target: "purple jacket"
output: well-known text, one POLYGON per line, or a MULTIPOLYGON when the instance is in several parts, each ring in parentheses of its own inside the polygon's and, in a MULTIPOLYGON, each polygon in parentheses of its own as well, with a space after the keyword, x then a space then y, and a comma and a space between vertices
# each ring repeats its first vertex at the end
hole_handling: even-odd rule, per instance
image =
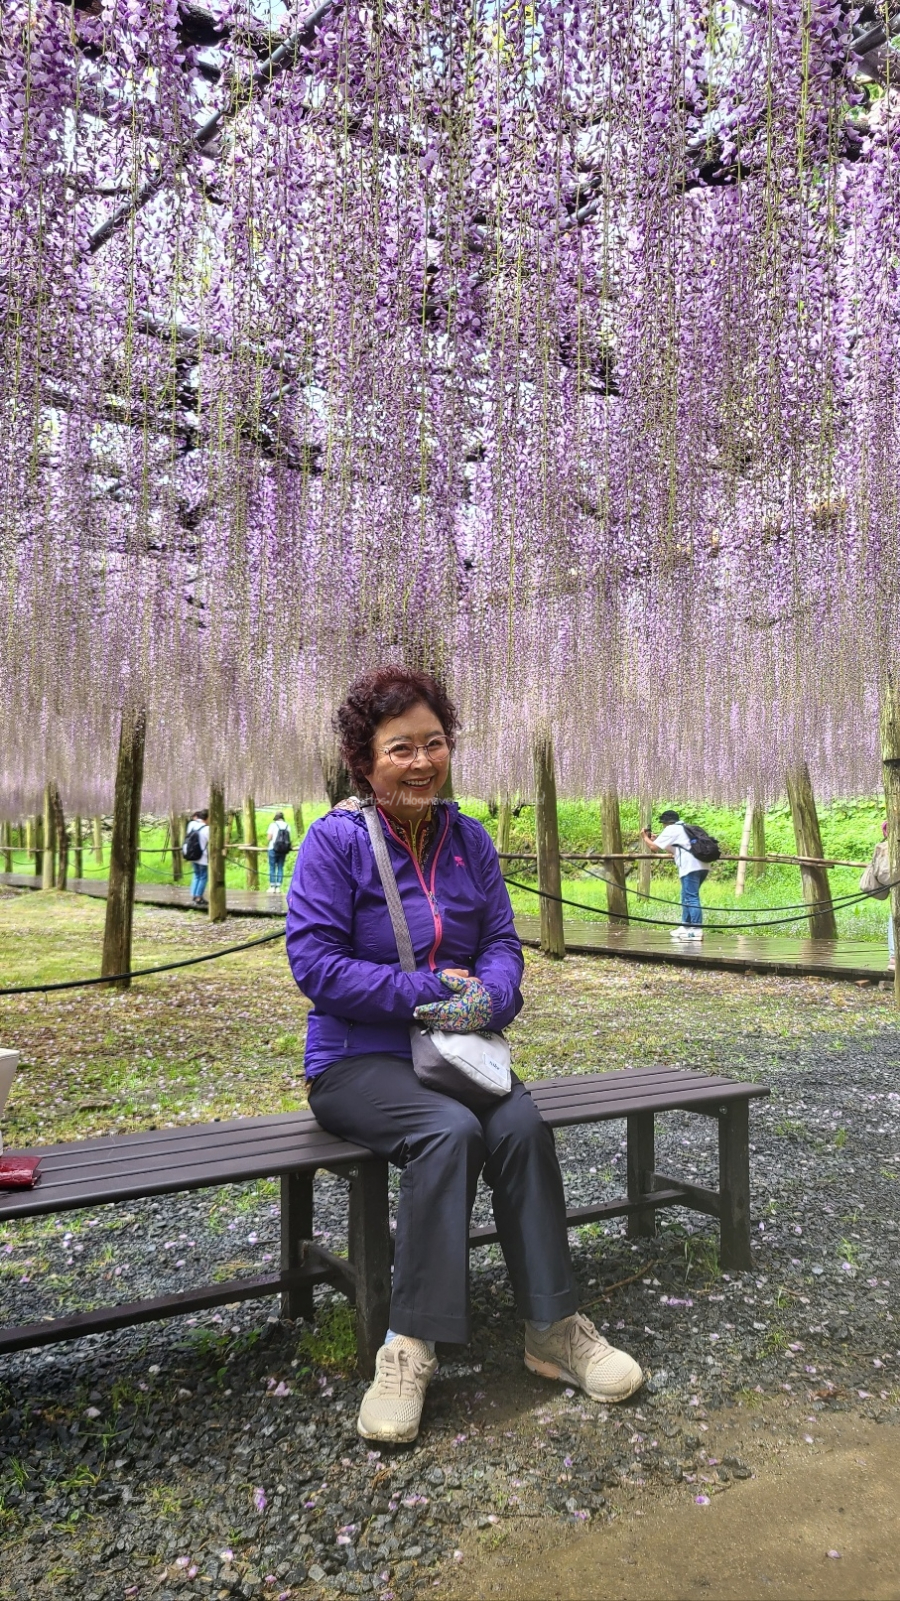
POLYGON ((395 940, 364 817, 338 808, 311 825, 298 855, 288 895, 287 954, 295 980, 314 1008, 309 1017, 305 1063, 307 1078, 315 1077, 338 1059, 365 1053, 389 1053, 412 1057, 408 1028, 417 1005, 448 998, 449 992, 436 975, 443 967, 467 967, 487 987, 493 1002, 492 1028, 503 1029, 521 1010, 522 949, 515 932, 510 901, 493 842, 479 821, 461 814, 455 802, 441 803, 437 834, 423 864, 383 823, 418 965, 416 973, 402 973, 395 940))

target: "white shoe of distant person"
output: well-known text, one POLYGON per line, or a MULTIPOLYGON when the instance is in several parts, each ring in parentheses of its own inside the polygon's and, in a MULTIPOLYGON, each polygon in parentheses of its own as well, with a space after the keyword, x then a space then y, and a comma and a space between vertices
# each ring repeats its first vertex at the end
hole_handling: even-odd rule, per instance
POLYGON ((691 941, 694 942, 702 941, 704 936, 702 928, 696 926, 688 929, 688 936, 691 941))
POLYGON ((675 941, 682 942, 686 942, 690 940, 691 936, 690 930, 684 926, 680 926, 673 929, 670 934, 670 938, 675 941))

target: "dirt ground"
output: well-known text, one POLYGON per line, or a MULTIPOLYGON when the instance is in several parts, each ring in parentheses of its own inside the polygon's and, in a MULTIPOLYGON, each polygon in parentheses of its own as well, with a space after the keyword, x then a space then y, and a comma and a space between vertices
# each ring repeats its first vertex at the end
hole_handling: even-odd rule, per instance
POLYGON ((722 1458, 732 1454, 754 1464, 753 1478, 710 1494, 708 1505, 696 1504, 700 1484, 678 1486, 652 1497, 636 1495, 613 1520, 560 1530, 558 1522, 508 1524, 502 1544, 494 1532, 464 1540, 456 1574, 440 1593, 442 1601, 606 1601, 854 1601, 897 1601, 900 1596, 900 1429, 843 1413, 806 1419, 800 1410, 770 1403, 756 1416, 736 1409, 715 1428, 715 1445, 722 1458))

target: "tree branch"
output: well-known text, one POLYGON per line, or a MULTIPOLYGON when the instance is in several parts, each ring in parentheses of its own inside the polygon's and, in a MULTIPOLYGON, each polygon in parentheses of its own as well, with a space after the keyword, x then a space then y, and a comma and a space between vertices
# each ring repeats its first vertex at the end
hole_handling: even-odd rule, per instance
MULTIPOLYGON (((277 47, 255 71, 248 85, 234 88, 224 106, 217 110, 182 148, 178 158, 179 162, 193 151, 203 150, 214 138, 223 122, 237 113, 254 94, 265 92, 280 74, 295 65, 300 51, 311 42, 321 21, 337 4, 339 0, 323 0, 306 19, 299 30, 277 47)), ((167 174, 160 173, 147 181, 89 235, 88 250, 93 255, 164 187, 167 181, 167 174)))

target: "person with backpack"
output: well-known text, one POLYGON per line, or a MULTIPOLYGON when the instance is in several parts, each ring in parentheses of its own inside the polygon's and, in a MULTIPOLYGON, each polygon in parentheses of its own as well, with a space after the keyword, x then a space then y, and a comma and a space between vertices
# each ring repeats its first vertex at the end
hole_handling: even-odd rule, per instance
POLYGON ((275 814, 267 832, 269 875, 269 894, 276 894, 280 892, 283 882, 285 860, 292 847, 292 840, 290 830, 286 822, 283 812, 279 810, 275 814))
POLYGON ((656 837, 652 836, 648 828, 641 831, 641 837, 653 854, 668 854, 676 861, 680 880, 682 924, 672 930, 670 938, 680 942, 697 942, 703 939, 700 889, 708 874, 710 863, 718 859, 721 853, 717 841, 697 825, 686 825, 675 810, 667 810, 659 814, 663 829, 656 837))
POLYGON ((188 825, 182 849, 183 858, 193 865, 193 878, 191 888, 191 904, 200 909, 206 908, 208 904, 204 897, 208 879, 209 809, 203 809, 194 813, 188 825))

